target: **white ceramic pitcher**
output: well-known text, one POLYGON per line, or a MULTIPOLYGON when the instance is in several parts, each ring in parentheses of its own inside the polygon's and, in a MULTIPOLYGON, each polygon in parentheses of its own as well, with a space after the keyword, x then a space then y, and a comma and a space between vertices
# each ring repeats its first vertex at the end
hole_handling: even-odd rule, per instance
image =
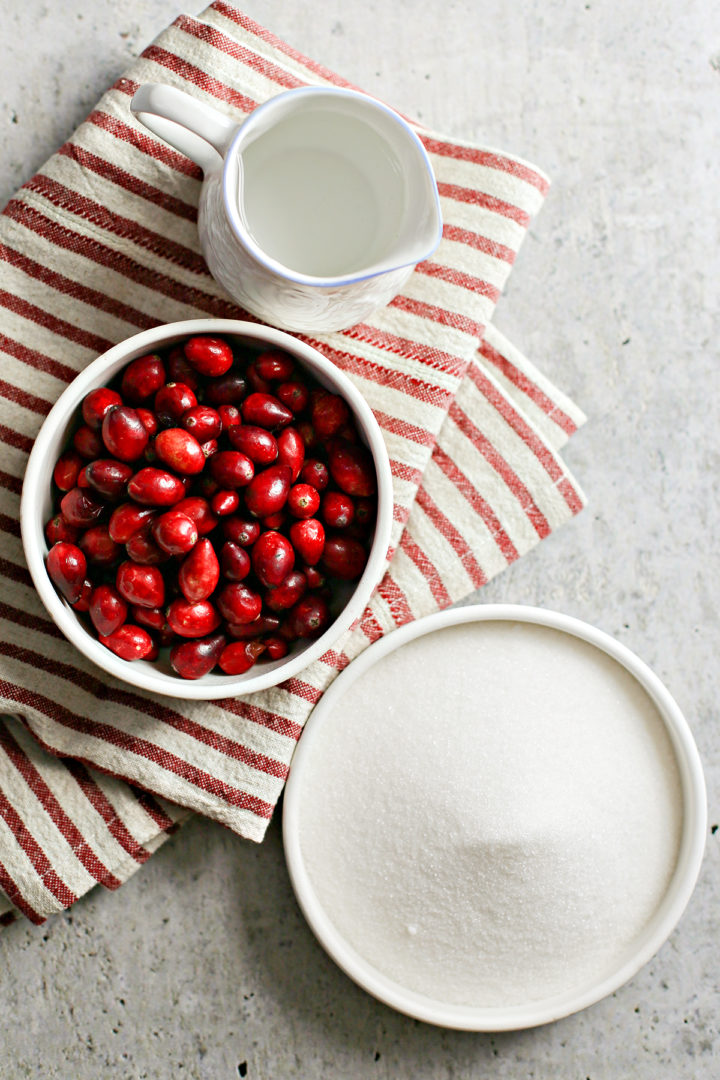
POLYGON ((400 290, 416 264, 431 254, 440 240, 442 226, 437 189, 428 157, 417 135, 397 113, 365 95, 345 89, 306 87, 281 93, 260 105, 240 124, 174 87, 147 83, 134 94, 130 109, 152 132, 195 161, 204 171, 198 222, 201 247, 211 273, 243 308, 270 324, 293 331, 312 333, 343 329, 362 321, 375 309, 389 302, 400 290))

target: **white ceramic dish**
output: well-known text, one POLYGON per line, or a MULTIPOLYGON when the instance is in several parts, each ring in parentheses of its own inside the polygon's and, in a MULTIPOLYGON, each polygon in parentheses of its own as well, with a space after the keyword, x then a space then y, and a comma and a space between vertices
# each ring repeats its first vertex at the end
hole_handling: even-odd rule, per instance
POLYGON ((675 927, 692 893, 702 860, 707 820, 705 786, 700 760, 689 728, 675 701, 655 674, 625 646, 598 629, 569 616, 537 608, 511 605, 486 605, 452 609, 405 626, 375 643, 340 675, 316 707, 295 753, 284 798, 283 830, 286 859, 295 894, 312 931, 335 962, 360 986, 384 1003, 412 1017, 444 1027, 476 1031, 516 1030, 541 1025, 581 1010, 615 991, 651 959, 675 927), (305 774, 326 729, 340 710, 343 696, 352 682, 366 675, 379 660, 421 635, 465 623, 491 620, 534 623, 573 635, 603 651, 625 668, 649 695, 665 724, 676 759, 682 791, 682 828, 677 862, 665 895, 650 922, 616 969, 580 989, 528 1004, 501 1008, 479 1008, 445 1003, 406 989, 370 964, 345 940, 328 917, 315 892, 302 855, 299 832, 300 811, 305 774))
POLYGON ((388 549, 392 519, 392 481, 386 447, 380 429, 367 403, 351 381, 317 350, 279 330, 243 321, 213 319, 184 321, 155 327, 121 342, 93 361, 65 390, 45 420, 30 455, 24 481, 20 511, 23 547, 31 575, 40 597, 59 628, 81 653, 109 674, 142 689, 183 699, 215 699, 254 692, 277 684, 294 675, 324 653, 361 614, 382 574, 388 549), (364 572, 352 590, 343 609, 320 638, 299 644, 283 659, 257 665, 241 677, 212 674, 193 681, 181 679, 163 662, 123 661, 98 642, 53 587, 44 566, 48 550, 43 526, 52 514, 51 479, 54 465, 65 444, 78 407, 89 390, 105 385, 133 359, 199 334, 221 335, 247 344, 286 350, 324 386, 345 398, 353 413, 359 431, 373 457, 378 481, 378 512, 374 539, 364 572))

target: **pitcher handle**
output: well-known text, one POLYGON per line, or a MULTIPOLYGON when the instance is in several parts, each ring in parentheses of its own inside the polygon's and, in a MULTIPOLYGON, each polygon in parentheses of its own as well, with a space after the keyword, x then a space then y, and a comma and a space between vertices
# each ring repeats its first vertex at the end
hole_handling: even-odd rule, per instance
POLYGON ((218 166, 224 157, 231 139, 238 127, 238 123, 227 118, 210 106, 194 98, 177 88, 162 84, 149 83, 141 86, 134 95, 130 104, 131 111, 150 131, 192 160, 205 172, 218 166))

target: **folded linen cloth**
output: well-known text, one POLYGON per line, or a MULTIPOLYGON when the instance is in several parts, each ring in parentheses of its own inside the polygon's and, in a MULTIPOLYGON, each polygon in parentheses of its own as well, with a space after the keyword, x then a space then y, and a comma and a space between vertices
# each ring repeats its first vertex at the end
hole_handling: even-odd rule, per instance
POLYGON ((261 694, 215 702, 178 702, 133 690, 94 669, 58 632, 34 593, 19 542, 18 503, 26 457, 43 418, 67 382, 106 347, 145 327, 198 315, 244 317, 209 275, 199 252, 195 221, 200 178, 197 167, 139 127, 128 110, 136 86, 147 81, 169 82, 239 118, 272 94, 303 83, 342 83, 341 79, 306 59, 222 0, 217 0, 197 19, 182 14, 107 93, 74 135, 10 201, 0 221, 3 377, 0 381, 1 499, 0 709, 17 714, 0 725, 0 887, 8 898, 0 904, 0 924, 21 911, 36 923, 67 906, 98 882, 115 889, 192 813, 202 812, 252 840, 261 840, 284 783, 296 741, 312 708, 339 670, 376 638, 403 623, 462 599, 580 510, 585 499, 556 452, 583 419, 582 413, 488 324, 522 238, 547 189, 547 178, 526 162, 417 128, 436 171, 444 221, 443 239, 433 258, 418 266, 400 296, 369 320, 344 332, 308 339, 355 381, 372 406, 386 439, 393 469, 395 510, 391 564, 358 626, 300 676, 261 694))

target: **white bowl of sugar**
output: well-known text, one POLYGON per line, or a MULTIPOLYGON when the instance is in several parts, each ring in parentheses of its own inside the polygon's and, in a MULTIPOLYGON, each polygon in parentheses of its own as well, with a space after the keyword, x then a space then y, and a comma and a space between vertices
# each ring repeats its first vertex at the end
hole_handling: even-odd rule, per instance
POLYGON ((298 901, 317 939, 345 972, 376 998, 415 1018, 446 1027, 479 1031, 514 1030, 546 1023, 589 1006, 622 986, 654 955, 675 927, 692 893, 702 860, 706 827, 706 799, 702 768, 690 729, 667 689, 647 666, 617 640, 574 618, 540 609, 510 605, 485 605, 450 610, 404 627, 374 644, 341 674, 318 705, 299 744, 284 797, 283 831, 288 868, 298 901))

